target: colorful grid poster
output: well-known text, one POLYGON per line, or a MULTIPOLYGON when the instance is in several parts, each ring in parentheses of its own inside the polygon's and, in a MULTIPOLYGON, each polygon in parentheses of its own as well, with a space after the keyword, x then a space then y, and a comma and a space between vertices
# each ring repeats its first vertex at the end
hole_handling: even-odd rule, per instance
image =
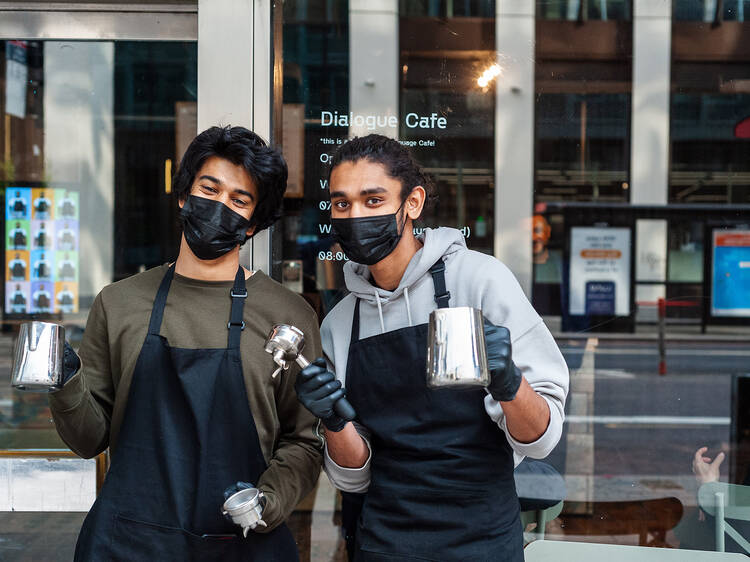
POLYGON ((72 313, 78 312, 79 248, 79 196, 77 192, 64 189, 12 187, 6 189, 6 206, 5 251, 6 259, 5 314, 27 314, 61 312, 72 313))
POLYGON ((713 279, 711 297, 711 312, 713 316, 732 317, 750 317, 750 230, 713 230, 713 279))

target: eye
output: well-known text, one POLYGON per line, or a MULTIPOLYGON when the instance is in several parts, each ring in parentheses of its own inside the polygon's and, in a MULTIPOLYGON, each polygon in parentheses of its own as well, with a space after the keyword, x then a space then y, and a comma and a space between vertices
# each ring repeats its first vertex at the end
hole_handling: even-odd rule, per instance
POLYGON ((241 199, 233 199, 233 201, 236 205, 241 206, 246 206, 248 203, 248 201, 241 199))
POLYGON ((341 210, 345 209, 348 205, 347 201, 340 200, 338 201, 333 202, 333 207, 339 210, 341 210))
POLYGON ((214 194, 218 192, 216 189, 210 186, 205 185, 201 185, 200 188, 201 189, 209 193, 210 193, 214 194))
POLYGON ((371 197, 366 200, 367 205, 377 205, 383 201, 381 198, 377 197, 371 197))

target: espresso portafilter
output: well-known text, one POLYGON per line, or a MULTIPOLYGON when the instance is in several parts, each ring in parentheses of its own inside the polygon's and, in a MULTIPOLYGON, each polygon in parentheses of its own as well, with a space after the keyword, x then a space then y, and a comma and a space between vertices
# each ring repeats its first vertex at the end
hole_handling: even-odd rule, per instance
MULTIPOLYGON (((303 369, 311 364, 302 354, 305 344, 305 336, 301 330, 293 326, 285 324, 278 324, 273 327, 267 338, 264 349, 267 353, 271 354, 277 367, 272 375, 274 379, 282 370, 287 371, 294 361, 303 369)), ((356 414, 353 408, 346 398, 342 397, 335 403, 334 408, 336 414, 346 421, 354 420, 356 414)))

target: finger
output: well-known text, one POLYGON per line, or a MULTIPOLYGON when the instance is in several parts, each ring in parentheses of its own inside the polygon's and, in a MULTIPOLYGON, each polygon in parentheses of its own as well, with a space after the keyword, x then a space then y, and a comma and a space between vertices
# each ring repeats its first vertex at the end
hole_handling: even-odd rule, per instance
POLYGON ((306 394, 307 399, 311 400, 316 401, 320 400, 324 398, 330 398, 333 393, 341 389, 341 385, 340 381, 332 381, 313 391, 306 394))
POLYGON ((706 447, 701 447, 695 452, 694 457, 695 460, 698 461, 702 458, 703 458, 704 453, 706 452, 708 448, 706 447))
POLYGON ((315 365, 322 368, 327 369, 327 364, 325 358, 321 357, 317 357, 312 363, 312 365, 315 365))
POLYGON ((324 372, 296 385, 298 393, 309 393, 336 379, 334 374, 327 371, 324 372))
POLYGON ((509 340, 510 338, 510 331, 504 326, 497 326, 497 332, 500 336, 501 338, 509 340))
POLYGON ((721 464, 725 458, 725 454, 722 452, 720 452, 711 464, 712 467, 714 467, 718 468, 721 464))
POLYGON ((709 457, 702 457, 702 460, 707 463, 709 463, 711 462, 711 458, 709 457))
POLYGON ((344 389, 340 388, 340 389, 333 393, 329 396, 326 398, 331 402, 329 403, 334 404, 345 395, 344 389))
POLYGON ((309 365, 300 371, 299 376, 303 379, 310 379, 315 376, 320 374, 326 372, 325 366, 321 366, 314 363, 309 365))

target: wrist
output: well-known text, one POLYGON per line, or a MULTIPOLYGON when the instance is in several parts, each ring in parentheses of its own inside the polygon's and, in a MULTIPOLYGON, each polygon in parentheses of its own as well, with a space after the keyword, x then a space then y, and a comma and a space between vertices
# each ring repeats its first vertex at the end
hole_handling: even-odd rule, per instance
POLYGON ((338 433, 343 430, 347 423, 344 419, 336 415, 321 420, 326 432, 338 433))

